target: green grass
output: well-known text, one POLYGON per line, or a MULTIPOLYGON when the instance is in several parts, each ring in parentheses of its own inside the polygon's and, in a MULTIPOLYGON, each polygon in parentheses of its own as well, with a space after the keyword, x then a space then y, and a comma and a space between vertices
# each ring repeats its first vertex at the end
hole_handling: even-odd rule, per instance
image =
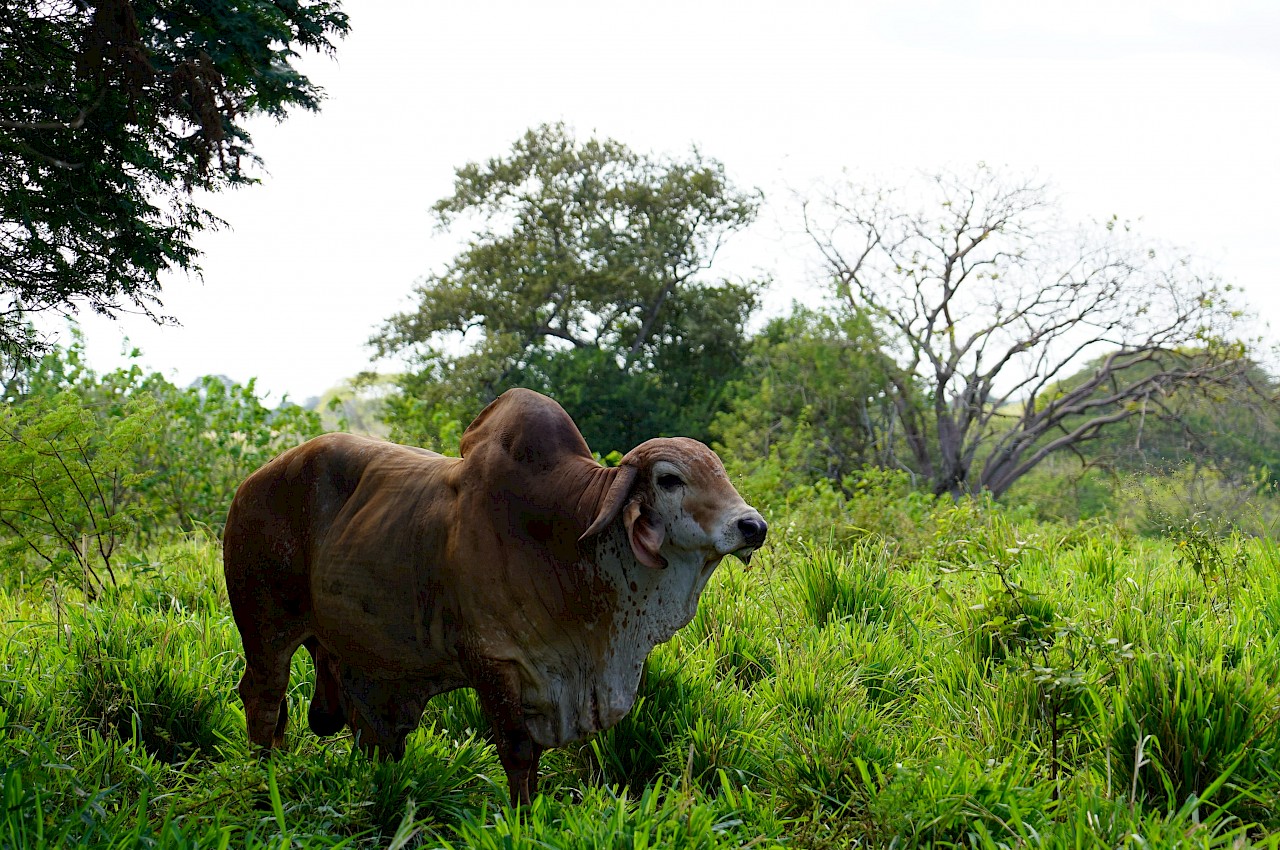
POLYGON ((288 749, 265 761, 250 753, 234 688, 243 662, 223 589, 217 543, 196 536, 136 553, 121 588, 90 602, 74 586, 20 585, 17 566, 0 574, 0 847, 564 847, 568 848, 729 847, 1278 847, 1280 827, 1280 558, 1274 541, 1210 535, 1142 539, 1103 524, 1043 525, 988 504, 931 507, 930 529, 906 547, 864 533, 865 524, 773 538, 749 568, 727 560, 709 586, 694 622, 652 655, 634 711, 598 738, 546 754, 542 797, 524 811, 507 806, 505 780, 471 692, 434 699, 399 764, 374 763, 352 750, 349 735, 321 741, 306 729, 312 674, 305 652, 293 662, 288 749))

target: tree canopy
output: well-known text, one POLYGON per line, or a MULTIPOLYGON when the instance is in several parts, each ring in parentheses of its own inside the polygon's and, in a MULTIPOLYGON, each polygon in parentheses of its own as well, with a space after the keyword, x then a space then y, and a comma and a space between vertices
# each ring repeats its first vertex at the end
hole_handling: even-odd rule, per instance
POLYGON ((718 450, 732 469, 753 469, 765 459, 778 461, 781 491, 823 479, 840 483, 866 465, 891 465, 895 454, 897 416, 890 376, 897 366, 883 351, 882 341, 866 315, 812 309, 796 304, 788 316, 774 318, 752 339, 742 378, 733 383, 728 394, 728 410, 717 417, 714 427, 718 450))
POLYGON ((0 0, 0 353, 12 359, 32 356, 45 345, 29 328, 27 315, 44 311, 71 313, 83 305, 106 316, 133 309, 161 321, 158 275, 167 269, 198 271, 194 234, 222 223, 196 201, 193 191, 215 191, 253 181, 246 167, 256 161, 245 120, 260 113, 282 118, 289 107, 316 108, 322 92, 292 66, 300 48, 328 51, 349 26, 337 0, 208 0, 195 4, 166 0, 41 0, 0 0))
POLYGON ((1050 454, 1074 450, 1126 419, 1169 413, 1166 401, 1176 391, 1250 392, 1248 351, 1232 290, 1185 254, 1143 241, 1121 221, 1071 227, 1062 222, 1044 187, 1032 181, 1008 181, 988 168, 967 175, 943 173, 893 191, 843 186, 804 206, 806 228, 825 264, 836 300, 872 319, 898 367, 893 384, 906 451, 902 460, 930 481, 936 494, 986 490, 998 495, 1050 454), (1064 381, 1088 361, 1093 369, 1064 381), (926 392, 909 389, 918 380, 926 392))
POLYGON ((755 303, 755 285, 703 279, 724 240, 754 220, 759 194, 734 187, 721 164, 693 150, 684 158, 640 154, 611 139, 579 141, 559 124, 530 129, 505 156, 457 169, 453 194, 433 205, 441 228, 467 226, 473 233, 465 248, 441 272, 429 275, 415 288, 416 308, 391 318, 372 341, 380 355, 404 355, 412 369, 402 380, 403 395, 388 406, 400 431, 435 439, 433 419, 441 410, 456 410, 459 419, 516 383, 553 393, 564 402, 592 443, 615 449, 659 433, 703 431, 744 348, 743 327, 755 303))
MULTIPOLYGON (((1082 454, 1090 466, 1118 473, 1157 472, 1168 474, 1185 465, 1212 466, 1237 480, 1256 479, 1274 484, 1280 476, 1280 416, 1269 400, 1280 399, 1280 383, 1251 359, 1244 363, 1233 387, 1175 387, 1144 412, 1108 427, 1082 454)), ((1062 382, 1058 392, 1067 393, 1090 378, 1102 363, 1093 360, 1062 382)), ((1145 378, 1158 367, 1152 363, 1134 370, 1133 380, 1145 378)))

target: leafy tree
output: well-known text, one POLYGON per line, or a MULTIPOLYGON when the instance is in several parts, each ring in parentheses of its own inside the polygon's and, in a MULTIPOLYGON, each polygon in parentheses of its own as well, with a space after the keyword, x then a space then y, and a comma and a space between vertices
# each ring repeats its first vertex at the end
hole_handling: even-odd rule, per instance
POLYGON ((1188 258, 1144 243, 1117 220, 1101 226, 1066 227, 1060 222, 1043 186, 1030 182, 1009 182, 983 166, 970 176, 943 173, 898 191, 841 187, 804 206, 806 228, 827 268, 837 299, 871 317, 895 359, 894 393, 907 452, 902 460, 928 479, 937 494, 987 490, 997 495, 1055 452, 1074 451, 1125 420, 1164 413, 1164 400, 1176 391, 1247 394, 1248 353, 1231 290, 1188 258), (1069 388, 1062 380, 1090 360, 1095 368, 1069 388), (923 395, 906 391, 917 380, 928 389, 923 395))
POLYGON ((896 417, 889 374, 896 367, 882 351, 879 335, 867 317, 862 314, 818 311, 794 304, 791 315, 771 320, 752 341, 742 378, 732 384, 726 411, 717 417, 714 429, 718 448, 730 468, 749 468, 763 458, 779 464, 780 479, 775 487, 783 491, 824 478, 837 486, 865 465, 890 465, 894 456, 896 417))
POLYGON ((24 318, 39 311, 74 312, 81 304, 107 316, 134 309, 161 321, 158 274, 171 269, 198 271, 194 234, 222 223, 194 200, 194 191, 213 191, 252 182, 245 165, 257 161, 243 121, 262 112, 282 119, 288 106, 316 109, 321 92, 291 65, 301 47, 332 51, 334 38, 345 34, 349 25, 336 0, 207 0, 195 4, 171 0, 0 0, 0 354, 27 358, 46 347, 24 318))
MULTIPOLYGON (((78 411, 73 423, 59 432, 63 439, 89 440, 89 447, 104 439, 124 453, 105 474, 114 480, 127 473, 129 485, 121 490, 116 501, 130 531, 147 536, 169 529, 188 531, 200 526, 220 529, 233 494, 243 478, 285 449, 321 432, 320 415, 286 401, 270 409, 258 398, 252 379, 245 386, 219 376, 205 376, 186 388, 177 387, 158 373, 147 373, 135 364, 100 375, 85 364, 81 339, 73 333, 73 343, 66 349, 54 347, 25 371, 19 383, 26 390, 5 407, 15 424, 10 431, 23 434, 28 422, 41 421, 45 411, 73 407, 78 411), (128 443, 110 442, 116 434, 128 433, 128 443)), ((84 462, 96 471, 103 466, 90 451, 84 462)))
MULTIPOLYGON (((1200 515, 1223 518, 1252 533, 1260 533, 1265 525, 1258 520, 1271 510, 1267 506, 1280 478, 1280 410, 1267 399, 1280 399, 1276 379, 1253 363, 1246 365, 1236 392, 1221 392, 1214 388, 1176 388, 1146 411, 1112 425, 1073 452, 1045 462, 1019 480, 1008 492, 1010 498, 1035 504, 1042 515, 1071 518, 1102 515, 1125 518, 1144 531, 1164 533, 1175 515, 1188 519, 1200 515)), ((1064 381, 1060 391, 1067 392, 1093 374, 1099 364, 1092 361, 1064 381)), ((1132 381, 1143 378, 1154 366, 1133 369, 1132 381)), ((1071 420, 1063 426, 1070 430, 1082 420, 1071 420)))
POLYGON ((307 399, 302 406, 317 413, 324 431, 335 430, 386 438, 388 430, 384 420, 385 416, 384 407, 387 396, 397 393, 397 387, 388 375, 364 374, 354 378, 344 379, 321 394, 307 399))
POLYGON ((191 530, 199 526, 220 531, 235 490, 248 475, 282 451, 322 432, 318 414, 286 401, 274 409, 264 406, 257 395, 253 378, 243 385, 218 376, 205 376, 187 388, 176 387, 154 374, 143 381, 142 388, 156 403, 156 414, 136 460, 141 477, 137 494, 155 515, 160 526, 191 530))
POLYGON ((390 418, 401 434, 435 438, 433 416, 464 420, 505 389, 518 383, 561 396, 594 445, 620 448, 657 433, 704 432, 725 383, 744 351, 743 326, 755 303, 755 286, 702 281, 724 239, 752 222, 758 206, 757 194, 736 189, 720 164, 694 150, 684 159, 639 154, 612 139, 577 141, 562 124, 530 129, 505 157, 466 165, 457 170, 453 194, 433 206, 442 228, 465 222, 475 230, 463 251, 441 272, 429 276, 416 288, 417 308, 392 317, 372 340, 379 354, 406 356, 414 370, 401 381, 405 399, 389 404, 390 418))
POLYGON ((83 584, 87 593, 94 596, 116 581, 111 561, 121 539, 133 529, 138 510, 129 495, 138 478, 131 461, 155 411, 147 401, 135 398, 125 404, 117 417, 105 422, 99 421, 74 392, 64 391, 53 396, 32 398, 24 406, 0 405, 0 550, 10 556, 26 552, 37 556, 46 573, 83 584))
MULTIPOLYGON (((1086 465, 1127 473, 1148 471, 1171 472, 1189 463, 1216 466, 1231 477, 1275 481, 1280 475, 1280 412, 1274 405, 1240 402, 1238 394, 1177 388, 1159 399, 1159 406, 1117 423, 1079 453, 1086 465)), ((1280 399, 1280 384, 1254 361, 1244 362, 1239 383, 1259 399, 1280 399)), ((1058 391, 1066 394, 1088 378, 1102 365, 1095 360, 1064 381, 1058 391)), ((1156 367, 1152 364, 1132 370, 1134 379, 1146 378, 1156 367)))

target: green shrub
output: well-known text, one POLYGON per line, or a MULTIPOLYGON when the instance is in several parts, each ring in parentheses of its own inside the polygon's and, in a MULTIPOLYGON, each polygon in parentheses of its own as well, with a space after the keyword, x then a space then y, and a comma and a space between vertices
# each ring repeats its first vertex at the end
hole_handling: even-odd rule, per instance
POLYGON ((146 374, 136 363, 99 376, 83 360, 83 343, 77 336, 69 348, 52 350, 23 380, 25 393, 0 409, 0 534, 10 546, 25 545, 47 562, 72 559, 78 572, 94 569, 100 560, 109 573, 112 548, 131 530, 151 540, 174 530, 221 529, 232 496, 242 479, 280 452, 321 432, 319 415, 284 401, 275 409, 265 406, 252 380, 243 386, 219 376, 206 376, 184 390, 157 373, 146 374), (82 540, 92 545, 85 553, 82 540))
POLYGON ((1056 605, 1045 597, 1026 594, 1013 595, 1002 587, 988 589, 981 600, 961 611, 961 623, 965 626, 968 644, 975 657, 982 660, 1001 661, 1013 654, 1036 649, 1047 649, 1055 640, 1056 605))
POLYGON ((729 678, 743 688, 750 688, 757 682, 773 675, 776 667, 775 655, 776 649, 768 645, 756 634, 742 629, 730 628, 718 633, 713 647, 716 654, 716 671, 719 676, 729 678))
POLYGON ((19 406, 0 405, 0 554, 12 563, 31 564, 26 573, 31 578, 50 576, 96 595, 117 583, 112 561, 123 538, 134 528, 142 510, 132 499, 133 490, 143 478, 134 469, 134 454, 155 414, 154 404, 131 397, 116 416, 101 422, 77 394, 64 390, 49 397, 34 397, 19 406))
POLYGON ((1081 468, 1080 460, 1073 456, 1051 455, 1027 473, 1019 478, 1001 498, 1002 504, 1028 506, 1039 520, 1073 522, 1112 515, 1119 500, 1117 475, 1099 467, 1081 468))
POLYGON ((1195 573, 1206 589, 1213 588, 1221 591, 1222 595, 1229 603, 1241 585, 1247 582, 1250 555, 1246 544, 1238 531, 1215 530, 1202 524, 1202 517, 1195 516, 1165 530, 1166 535, 1176 544, 1176 555, 1181 564, 1195 573))
POLYGON ((194 755, 215 757, 218 745, 233 734, 226 704, 227 694, 200 678, 202 664, 189 659, 190 647, 176 632, 182 628, 164 620, 145 622, 125 614, 105 623, 82 620, 73 625, 78 666, 74 696, 84 724, 104 735, 113 733, 124 741, 136 740, 154 757, 170 764, 183 762, 194 755), (178 653, 169 651, 171 642, 182 647, 178 653))
POLYGON ((1091 529, 1091 533, 1081 540, 1067 539, 1059 542, 1059 566, 1064 570, 1077 569, 1094 581, 1103 586, 1113 585, 1122 575, 1128 553, 1124 543, 1113 536, 1091 529))
POLYGON ((1235 528, 1250 536, 1275 536, 1280 530, 1280 500, 1276 496, 1274 487, 1265 478, 1243 479, 1231 476, 1213 467, 1185 465, 1165 474, 1135 475, 1125 481, 1121 488, 1117 509, 1118 519, 1146 535, 1161 535, 1171 528, 1183 528, 1196 525, 1212 533, 1222 533, 1235 528))
POLYGON ((893 659, 881 657, 870 657, 857 668, 858 683, 865 689, 868 702, 875 707, 883 709, 910 697, 915 693, 918 684, 914 668, 903 663, 900 656, 893 659))
MULTIPOLYGON (((776 669, 778 652, 776 610, 770 610, 749 599, 745 590, 756 568, 739 568, 735 564, 722 565, 712 580, 712 590, 704 595, 690 624, 681 633, 680 641, 683 646, 704 647, 713 655, 715 679, 729 679, 740 688, 750 689, 759 681, 772 677, 776 669)), ((761 566, 765 571, 772 567, 761 566)))
POLYGON ((905 471, 867 466, 846 477, 842 483, 842 491, 845 495, 842 523, 848 530, 847 536, 856 538, 867 537, 877 538, 890 546, 895 560, 899 562, 910 561, 928 554, 935 540, 938 513, 951 507, 950 499, 937 499, 919 489, 916 481, 905 471))
MULTIPOLYGON (((1266 678, 1240 669, 1229 669, 1220 662, 1204 663, 1189 657, 1149 654, 1137 657, 1122 677, 1109 738, 1110 753, 1119 778, 1143 802, 1173 810, 1193 795, 1203 800, 1220 778, 1227 777, 1225 789, 1212 796, 1218 803, 1231 798, 1231 788, 1253 791, 1264 782, 1271 783, 1267 803, 1273 805, 1280 732, 1277 725, 1280 702, 1266 678)), ((1255 802, 1246 797, 1232 805, 1238 814, 1247 814, 1255 802)))
POLYGON ((876 730, 878 726, 871 711, 857 700, 829 704, 821 715, 793 718, 784 724, 775 742, 772 778, 783 812, 792 817, 821 813, 845 816, 864 810, 874 785, 873 777, 891 768, 897 755, 876 730))
POLYGON ((847 549, 808 547, 802 555, 793 560, 793 574, 802 608, 811 623, 820 628, 831 622, 847 619, 867 623, 891 621, 901 604, 893 577, 888 548, 884 542, 874 538, 867 538, 854 543, 847 549))
POLYGON ((763 773, 765 761, 759 752, 768 744, 759 738, 759 729, 767 724, 767 709, 762 712, 754 700, 721 681, 712 687, 708 700, 701 705, 687 728, 675 735, 665 752, 662 772, 665 776, 679 779, 683 787, 692 786, 709 795, 716 795, 726 785, 739 788, 748 787, 763 773))
POLYGON ((323 824, 327 830, 349 836, 394 834, 409 810, 420 826, 452 825, 497 793, 506 796, 505 777, 492 746, 482 734, 456 738, 430 725, 411 733, 403 760, 392 762, 371 760, 340 746, 325 746, 320 752, 282 759, 278 772, 281 796, 290 801, 290 821, 313 828, 323 824))
POLYGON ((888 771, 872 795, 871 816, 878 834, 900 848, 969 845, 977 843, 985 836, 993 836, 1005 847, 1030 843, 1045 823, 1051 797, 1049 786, 1035 781, 1033 768, 1021 760, 984 762, 962 755, 952 755, 888 771))
POLYGON ((446 833, 435 831, 432 845, 447 850, 466 847, 481 850, 504 850, 551 847, 569 850, 668 848, 672 850, 705 850, 722 847, 774 847, 781 828, 776 818, 761 810, 760 800, 750 792, 728 790, 713 802, 703 802, 659 782, 632 795, 618 794, 609 789, 587 789, 580 804, 567 804, 541 797, 528 809, 495 811, 479 810, 446 833))
POLYGON ((247 476, 281 452, 321 432, 319 415, 284 401, 275 409, 266 407, 258 396, 253 379, 242 385, 218 376, 206 376, 183 390, 154 375, 142 380, 139 388, 154 400, 157 412, 135 462, 139 474, 138 499, 156 519, 145 531, 211 529, 219 535, 236 488, 247 476))

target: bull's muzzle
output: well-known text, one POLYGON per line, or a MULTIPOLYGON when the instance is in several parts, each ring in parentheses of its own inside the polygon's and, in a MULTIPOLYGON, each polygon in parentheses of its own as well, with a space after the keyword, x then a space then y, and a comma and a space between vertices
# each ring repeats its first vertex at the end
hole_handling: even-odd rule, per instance
POLYGON ((738 519, 737 527, 743 538, 745 545, 754 549, 763 544, 767 534, 767 524, 759 515, 738 519))

